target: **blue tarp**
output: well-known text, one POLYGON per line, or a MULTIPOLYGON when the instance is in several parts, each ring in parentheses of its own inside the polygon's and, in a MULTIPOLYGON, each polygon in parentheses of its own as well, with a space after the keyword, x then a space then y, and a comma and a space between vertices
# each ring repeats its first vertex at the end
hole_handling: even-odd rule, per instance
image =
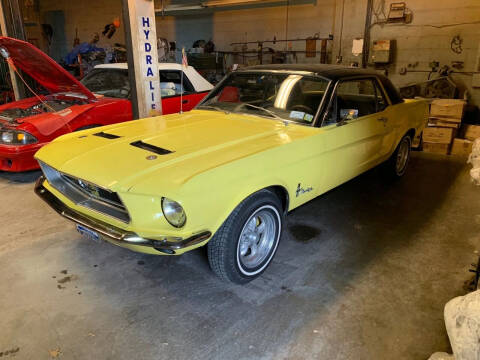
POLYGON ((71 65, 75 63, 79 54, 83 54, 96 51, 104 51, 103 47, 102 49, 97 47, 93 44, 85 42, 76 46, 71 52, 67 54, 64 60, 67 65, 71 65))

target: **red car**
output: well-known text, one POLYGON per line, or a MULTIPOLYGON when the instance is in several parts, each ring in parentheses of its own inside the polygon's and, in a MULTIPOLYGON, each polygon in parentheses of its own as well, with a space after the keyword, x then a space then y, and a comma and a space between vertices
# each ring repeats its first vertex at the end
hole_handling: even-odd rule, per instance
MULTIPOLYGON (((0 37, 0 54, 5 57, 9 57, 16 67, 34 79, 44 90, 40 96, 25 99, 0 106, 0 171, 18 172, 36 169, 40 167, 33 156, 39 148, 61 135, 74 131, 132 120, 127 64, 110 64, 100 65, 93 69, 81 82, 77 80, 51 58, 29 43, 6 37, 0 37)), ((183 70, 180 64, 171 63, 167 64, 159 63, 163 114, 180 112, 180 95, 183 91, 182 103, 184 112, 190 110, 214 87, 191 67, 183 70), (183 89, 181 85, 181 71, 184 71, 183 89)))

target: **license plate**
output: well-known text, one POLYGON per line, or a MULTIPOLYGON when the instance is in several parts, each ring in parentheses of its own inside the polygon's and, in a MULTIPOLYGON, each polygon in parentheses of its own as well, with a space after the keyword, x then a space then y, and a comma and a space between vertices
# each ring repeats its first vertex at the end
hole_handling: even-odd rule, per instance
POLYGON ((76 227, 77 231, 82 235, 96 242, 100 242, 100 237, 98 233, 81 225, 77 224, 76 227))

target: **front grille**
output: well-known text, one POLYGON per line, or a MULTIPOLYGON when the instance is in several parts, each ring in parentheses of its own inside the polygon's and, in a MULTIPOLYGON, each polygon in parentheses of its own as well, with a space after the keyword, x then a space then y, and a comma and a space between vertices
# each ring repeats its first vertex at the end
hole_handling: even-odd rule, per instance
POLYGON ((51 185, 74 203, 109 216, 126 223, 130 222, 130 218, 126 208, 123 204, 117 193, 107 190, 89 182, 83 180, 60 172, 49 166, 44 163, 40 162, 40 165, 45 176, 51 185))

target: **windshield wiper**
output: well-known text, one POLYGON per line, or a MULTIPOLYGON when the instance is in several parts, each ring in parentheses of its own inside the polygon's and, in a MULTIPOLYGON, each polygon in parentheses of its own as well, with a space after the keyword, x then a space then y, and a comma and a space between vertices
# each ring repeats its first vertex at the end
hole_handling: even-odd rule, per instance
POLYGON ((284 120, 275 113, 272 111, 265 108, 248 103, 244 103, 243 106, 248 107, 250 107, 256 109, 261 110, 265 112, 271 116, 272 117, 276 119, 284 120))
POLYGON ((208 109, 212 109, 216 111, 220 111, 226 113, 224 114, 229 114, 229 112, 225 110, 218 107, 217 107, 210 105, 200 105, 196 108, 199 109, 204 108, 208 109))

